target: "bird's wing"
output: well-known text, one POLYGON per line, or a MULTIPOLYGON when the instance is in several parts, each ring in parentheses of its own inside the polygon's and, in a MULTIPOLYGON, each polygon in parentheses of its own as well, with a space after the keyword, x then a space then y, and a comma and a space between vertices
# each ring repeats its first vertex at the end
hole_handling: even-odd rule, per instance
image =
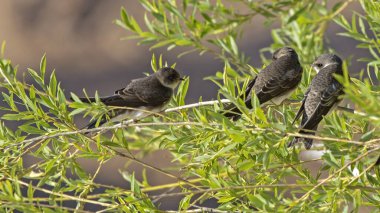
MULTIPOLYGON (((148 105, 148 102, 140 97, 134 92, 132 88, 128 87, 126 88, 120 89, 116 91, 114 95, 105 97, 101 97, 99 98, 101 102, 108 106, 132 107, 139 107, 148 105)), ((84 97, 83 98, 79 98, 82 102, 89 103, 94 102, 97 100, 93 97, 87 98, 88 97, 84 97)))
POLYGON ((326 89, 323 91, 319 103, 312 114, 304 124, 303 124, 301 129, 314 129, 319 123, 323 118, 338 101, 339 96, 343 94, 343 86, 338 82, 334 80, 332 84, 326 89))
POLYGON ((306 92, 303 99, 300 107, 292 123, 293 126, 294 124, 300 117, 301 116, 305 109, 305 102, 307 98, 308 94, 310 90, 310 87, 306 92))
POLYGON ((140 96, 134 91, 133 87, 129 87, 127 86, 126 88, 115 91, 115 95, 109 97, 101 98, 101 100, 105 105, 114 106, 139 107, 142 106, 146 106, 148 103, 148 101, 144 99, 140 96))
POLYGON ((248 83, 246 90, 243 97, 243 95, 239 98, 246 98, 246 99, 248 98, 251 91, 256 81, 257 77, 256 77, 248 83))
POLYGON ((275 76, 269 79, 262 88, 258 91, 256 91, 256 94, 261 104, 265 103, 273 98, 278 96, 284 93, 297 86, 300 81, 302 77, 302 70, 301 72, 297 72, 297 70, 290 70, 284 75, 279 76, 275 76))

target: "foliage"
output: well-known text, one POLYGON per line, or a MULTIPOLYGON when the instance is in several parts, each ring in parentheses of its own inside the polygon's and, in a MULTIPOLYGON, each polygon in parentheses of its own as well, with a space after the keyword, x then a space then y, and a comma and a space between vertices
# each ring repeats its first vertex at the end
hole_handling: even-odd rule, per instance
MULTIPOLYGON (((212 210, 201 207, 206 200, 213 199, 220 205, 212 211, 247 211, 337 212, 360 211, 363 206, 380 208, 380 172, 374 165, 380 150, 380 91, 378 86, 380 61, 380 3, 369 0, 359 1, 364 13, 353 12, 350 22, 340 14, 352 1, 341 1, 332 6, 327 5, 327 1, 293 0, 268 1, 222 0, 179 1, 139 0, 145 10, 144 23, 139 23, 125 9, 121 8, 121 18, 115 22, 133 34, 129 37, 139 39, 139 44, 150 44, 152 49, 166 46, 168 50, 179 48, 185 54, 192 52, 212 54, 225 63, 225 69, 208 78, 220 86, 220 95, 239 105, 245 115, 238 122, 232 122, 217 112, 224 107, 220 98, 211 104, 176 108, 135 122, 92 129, 92 134, 86 134, 87 130, 81 130, 74 124, 74 117, 80 114, 96 119, 109 110, 99 102, 92 104, 82 103, 75 94, 71 95, 74 101, 67 100, 55 74, 46 71, 46 56, 42 58, 39 70, 27 69, 32 82, 21 79, 17 71, 3 55, 0 64, 2 94, 4 103, 1 107, 3 113, 0 124, 0 199, 2 211, 71 211, 67 203, 74 201, 78 212, 84 211, 90 205, 106 211, 148 212, 160 209, 158 199, 175 196, 183 196, 177 210, 199 209, 205 211, 212 210), (280 21, 280 27, 272 30, 273 44, 261 51, 268 52, 285 45, 295 48, 299 54, 304 70, 303 80, 293 98, 300 100, 314 74, 309 65, 317 55, 331 50, 324 35, 329 24, 337 24, 342 27, 341 35, 360 41, 358 48, 366 48, 373 57, 365 59, 368 78, 363 77, 364 70, 358 78, 338 78, 345 85, 346 97, 356 112, 335 112, 325 118, 317 137, 325 146, 314 146, 312 150, 323 151, 321 158, 304 160, 299 156, 304 150, 299 148, 287 149, 285 144, 295 136, 297 129, 290 124, 300 103, 271 106, 263 110, 256 104, 251 112, 245 108, 238 96, 245 88, 249 79, 258 70, 248 65, 249 60, 238 48, 238 39, 244 32, 243 27, 245 23, 255 20, 258 15, 265 17, 266 23, 280 21), (173 180, 171 184, 155 186, 149 185, 149 176, 137 181, 135 174, 124 171, 119 172, 130 184, 130 190, 95 182, 98 172, 106 162, 116 157, 120 157, 167 176, 173 180), (176 169, 183 171, 180 177, 164 170, 139 160, 143 155, 158 149, 168 149, 177 163, 176 169), (98 162, 96 173, 88 173, 80 163, 80 159, 91 159, 98 162), (319 162, 320 166, 310 168, 310 162, 319 162), (173 187, 180 188, 181 192, 171 193, 173 187), (160 191, 161 195, 150 195, 152 191, 160 191)), ((186 79, 180 86, 168 108, 183 106, 190 81, 186 79)), ((158 58, 152 57, 152 70, 163 65, 162 57, 158 58)), ((344 69, 347 75, 349 67, 347 62, 344 69)), ((269 61, 262 55, 264 64, 269 61)))

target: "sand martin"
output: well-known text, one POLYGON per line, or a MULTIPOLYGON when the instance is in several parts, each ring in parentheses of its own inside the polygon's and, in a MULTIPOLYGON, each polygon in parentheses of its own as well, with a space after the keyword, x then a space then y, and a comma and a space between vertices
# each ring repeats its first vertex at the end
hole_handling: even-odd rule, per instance
MULTIPOLYGON (((343 75, 342 64, 342 60, 337 55, 331 54, 323 54, 318 57, 312 65, 313 69, 318 73, 313 79, 305 95, 300 108, 296 115, 293 123, 300 118, 302 114, 302 118, 299 133, 306 134, 315 135, 318 125, 325 115, 327 115, 341 101, 340 96, 344 94, 343 87, 334 77, 332 74, 343 75)), ((310 149, 313 141, 312 139, 301 138, 295 137, 288 145, 288 147, 292 146, 298 142, 303 141, 306 149, 310 149)))
MULTIPOLYGON (((279 105, 287 98, 288 98, 297 87, 302 78, 302 68, 299 62, 297 54, 295 50, 289 47, 284 47, 275 51, 273 54, 271 63, 257 74, 253 80, 249 83, 245 92, 240 98, 245 98, 245 106, 251 110, 252 106, 251 102, 252 92, 255 93, 262 107, 263 106, 269 104, 279 105)), ((241 114, 240 110, 233 104, 229 104, 225 109, 224 115, 235 120, 239 119, 241 114)))
MULTIPOLYGON (((150 112, 157 112, 161 111, 171 98, 173 94, 173 91, 178 85, 183 78, 181 78, 179 73, 174 69, 169 67, 163 67, 153 74, 143 78, 134 79, 124 88, 117 90, 113 95, 106 97, 100 97, 100 101, 107 106, 117 107, 121 107, 120 109, 113 109, 108 113, 109 121, 114 122, 121 121, 127 119, 135 119, 145 115, 150 112), (132 109, 123 109, 123 107, 134 108, 132 109)), ((97 101, 94 97, 89 98, 85 97, 79 99, 83 102, 89 103, 97 101)), ((98 125, 98 127, 108 122, 107 116, 103 116, 98 125)), ((93 120, 87 127, 88 129, 93 128, 97 125, 97 120, 93 120)))

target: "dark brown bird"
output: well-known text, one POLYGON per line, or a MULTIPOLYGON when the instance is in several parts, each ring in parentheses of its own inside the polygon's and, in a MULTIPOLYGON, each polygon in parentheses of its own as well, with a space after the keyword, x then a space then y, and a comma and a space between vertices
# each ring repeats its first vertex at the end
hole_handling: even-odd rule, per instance
MULTIPOLYGON (((108 106, 134 108, 136 109, 122 109, 124 108, 110 110, 108 116, 111 122, 120 121, 126 119, 134 119, 142 116, 150 112, 158 112, 162 110, 172 97, 173 91, 178 85, 181 80, 183 80, 175 69, 168 67, 166 67, 161 69, 149 76, 142 78, 132 80, 126 87, 115 91, 114 95, 99 98, 101 102, 108 106)), ((79 100, 88 103, 94 102, 97 100, 93 97, 90 98, 84 97, 79 100)), ((93 120, 87 127, 89 129, 94 128, 97 124, 97 120, 93 120)), ((108 121, 105 115, 99 122, 98 127, 104 124, 108 121)))
MULTIPOLYGON (((279 105, 287 98, 288 98, 297 87, 302 78, 302 68, 299 62, 297 54, 295 50, 289 47, 284 47, 275 51, 273 54, 271 63, 257 74, 255 78, 249 83, 245 93, 241 98, 245 98, 245 104, 247 108, 252 109, 251 99, 253 91, 255 93, 261 105, 272 104, 279 105)), ((224 115, 235 120, 239 119, 241 115, 240 111, 234 104, 230 104, 225 109, 224 115)))
MULTIPOLYGON (((306 134, 315 135, 318 125, 323 118, 327 114, 338 105, 341 100, 340 96, 344 94, 343 87, 334 77, 333 74, 343 75, 342 64, 342 60, 337 55, 331 54, 323 54, 316 59, 312 66, 317 73, 317 74, 313 79, 306 93, 301 106, 292 124, 302 116, 301 124, 299 133, 306 134)), ((310 139, 295 137, 288 145, 289 148, 300 141, 303 141, 306 149, 310 149, 314 140, 310 139)))

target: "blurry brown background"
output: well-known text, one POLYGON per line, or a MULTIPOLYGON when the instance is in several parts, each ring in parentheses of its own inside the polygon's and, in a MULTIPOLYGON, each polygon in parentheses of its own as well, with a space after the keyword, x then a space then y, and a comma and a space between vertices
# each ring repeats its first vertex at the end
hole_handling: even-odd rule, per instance
MULTIPOLYGON (((7 44, 5 53, 5 57, 11 59, 14 65, 19 64, 19 72, 24 72, 28 66, 37 70, 42 56, 46 52, 49 71, 55 68, 58 79, 68 95, 71 91, 80 95, 84 87, 90 95, 98 89, 100 95, 112 94, 114 90, 125 86, 131 79, 143 76, 142 72, 151 72, 150 61, 152 54, 147 46, 136 46, 137 40, 119 40, 130 34, 113 23, 119 16, 120 7, 123 6, 140 21, 144 12, 137 0, 115 0, 111 1, 99 0, 67 0, 63 1, 53 0, 1 0, 0 7, 0 42, 6 40, 7 44)), ((183 74, 189 76, 191 80, 188 95, 188 103, 197 101, 201 95, 204 101, 215 98, 217 93, 217 87, 209 81, 204 81, 203 78, 223 69, 223 64, 212 56, 207 54, 200 56, 195 53, 177 59, 177 51, 167 52, 164 48, 153 51, 157 55, 163 52, 163 57, 171 64, 176 62, 178 70, 183 74)), ((252 22, 245 26, 246 32, 237 44, 241 50, 251 57, 250 64, 257 67, 262 67, 259 57, 259 50, 271 44, 270 29, 263 27, 263 21, 261 17, 256 17, 252 22)), ((343 30, 334 24, 329 27, 327 35, 330 47, 334 48, 338 54, 345 58, 352 54, 356 54, 350 71, 358 71, 366 66, 355 61, 358 58, 366 56, 366 51, 355 49, 355 43, 351 40, 335 34, 343 30)), ((102 169, 97 181, 104 183, 127 187, 129 184, 119 176, 118 170, 123 168, 125 159, 116 158, 108 162, 102 169)), ((169 154, 164 151, 159 151, 159 154, 151 155, 143 160, 158 167, 167 167, 171 159, 169 154)), ((150 184, 155 185, 174 181, 149 170, 150 184)), ((164 201, 160 208, 167 209, 176 209, 176 199, 164 201)), ((96 169, 96 162, 86 162, 86 168, 90 173, 96 169)), ((345 12, 351 15, 352 9, 361 11, 359 4, 352 4, 345 12)), ((141 173, 141 168, 137 166, 131 166, 128 171, 136 170, 138 177, 141 173)), ((270 27, 278 27, 277 23, 270 27)))

